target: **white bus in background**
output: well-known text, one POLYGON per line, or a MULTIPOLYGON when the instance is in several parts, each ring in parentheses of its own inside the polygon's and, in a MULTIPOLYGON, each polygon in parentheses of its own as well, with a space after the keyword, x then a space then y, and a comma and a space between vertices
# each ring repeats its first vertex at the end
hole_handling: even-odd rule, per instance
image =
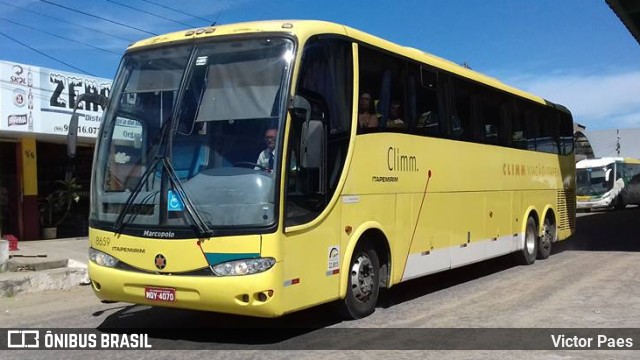
POLYGON ((606 158, 585 159, 578 162, 576 166, 577 210, 586 210, 613 207, 617 209, 623 209, 630 204, 640 204, 640 160, 620 157, 604 157, 606 158))

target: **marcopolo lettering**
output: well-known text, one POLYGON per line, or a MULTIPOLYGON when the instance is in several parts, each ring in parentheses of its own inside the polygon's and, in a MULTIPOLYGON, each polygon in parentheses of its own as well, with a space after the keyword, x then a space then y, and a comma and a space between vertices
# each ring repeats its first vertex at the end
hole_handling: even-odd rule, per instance
POLYGON ((166 238, 171 238, 175 237, 175 233, 171 231, 158 231, 144 230, 143 235, 143 236, 147 237, 166 238))

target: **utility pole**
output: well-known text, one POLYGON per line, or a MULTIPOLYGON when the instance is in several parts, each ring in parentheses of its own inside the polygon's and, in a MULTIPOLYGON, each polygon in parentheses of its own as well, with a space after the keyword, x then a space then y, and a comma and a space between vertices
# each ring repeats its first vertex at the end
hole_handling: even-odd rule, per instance
POLYGON ((617 137, 616 150, 618 158, 620 155, 620 150, 621 146, 620 141, 621 138, 619 134, 619 129, 617 129, 617 137))

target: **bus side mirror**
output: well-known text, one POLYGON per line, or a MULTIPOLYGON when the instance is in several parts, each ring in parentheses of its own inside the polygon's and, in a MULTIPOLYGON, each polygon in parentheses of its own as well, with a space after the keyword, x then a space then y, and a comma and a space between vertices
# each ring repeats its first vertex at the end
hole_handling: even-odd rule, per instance
POLYGON ((320 120, 311 120, 311 106, 308 100, 301 96, 297 95, 291 99, 290 111, 295 119, 305 119, 302 128, 300 143, 300 166, 306 168, 313 168, 317 169, 321 167, 323 158, 324 130, 324 123, 320 120))
POLYGON ((612 171, 612 169, 607 169, 605 173, 605 181, 608 182, 609 182, 610 178, 610 175, 612 171))
POLYGON ((104 96, 99 94, 90 93, 86 93, 78 96, 72 115, 69 126, 67 137, 67 153, 70 158, 74 158, 76 154, 77 142, 77 131, 79 120, 79 114, 77 113, 78 105, 83 101, 100 105, 104 110, 106 107, 108 102, 108 98, 104 96))
POLYGON ((68 133, 67 138, 67 153, 69 158, 75 158, 77 145, 77 130, 79 119, 79 114, 74 110, 70 121, 68 133))
POLYGON ((302 128, 301 141, 301 166, 305 168, 321 168, 323 159, 324 135, 324 126, 321 120, 310 120, 305 122, 302 128))

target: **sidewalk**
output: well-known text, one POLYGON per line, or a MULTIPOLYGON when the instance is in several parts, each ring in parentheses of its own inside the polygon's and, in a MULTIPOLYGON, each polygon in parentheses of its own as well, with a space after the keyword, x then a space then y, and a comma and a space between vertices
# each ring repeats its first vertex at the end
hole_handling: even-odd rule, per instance
POLYGON ((31 293, 45 290, 66 289, 76 286, 89 283, 87 272, 88 252, 88 237, 83 237, 75 238, 28 241, 18 241, 18 250, 9 252, 9 259, 7 263, 7 271, 0 273, 0 297, 8 297, 23 293, 31 293))

